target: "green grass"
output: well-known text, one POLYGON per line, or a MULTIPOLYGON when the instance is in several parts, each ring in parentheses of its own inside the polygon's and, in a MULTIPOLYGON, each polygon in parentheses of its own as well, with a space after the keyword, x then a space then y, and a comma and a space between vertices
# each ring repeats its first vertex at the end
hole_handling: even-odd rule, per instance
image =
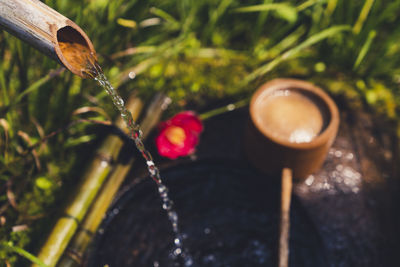
MULTIPOLYGON (((332 93, 363 103, 392 119, 398 120, 400 97, 399 87, 400 75, 400 32, 399 23, 400 1, 376 0, 357 1, 335 0, 280 1, 266 0, 251 1, 237 0, 188 0, 174 1, 96 0, 47 0, 46 3, 73 20, 84 29, 93 42, 105 73, 124 97, 136 89, 145 100, 158 91, 166 92, 174 101, 168 115, 188 107, 204 111, 219 100, 229 98, 235 101, 248 98, 258 85, 274 77, 294 77, 314 81, 332 93), (127 77, 132 70, 138 75, 133 81, 127 77)), ((12 242, 16 246, 35 253, 34 249, 42 240, 69 191, 78 181, 84 162, 103 135, 103 127, 80 119, 106 121, 117 115, 107 95, 91 80, 83 80, 60 68, 57 64, 6 32, 0 32, 0 143, 0 242, 12 242), (87 113, 73 113, 83 107, 91 107, 87 113)), ((0 266, 5 266, 5 261, 13 266, 23 265, 27 262, 12 250, 0 248, 0 266)))

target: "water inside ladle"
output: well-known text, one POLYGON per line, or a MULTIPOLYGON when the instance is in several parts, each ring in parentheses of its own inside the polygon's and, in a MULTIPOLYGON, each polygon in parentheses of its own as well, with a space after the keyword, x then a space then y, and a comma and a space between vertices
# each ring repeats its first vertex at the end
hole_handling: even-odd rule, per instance
POLYGON ((287 89, 283 90, 278 90, 260 97, 255 103, 255 119, 258 124, 262 126, 262 130, 268 132, 272 137, 293 143, 306 143, 310 142, 323 131, 325 123, 325 116, 323 111, 314 100, 303 92, 300 92, 294 89, 290 90, 287 89))

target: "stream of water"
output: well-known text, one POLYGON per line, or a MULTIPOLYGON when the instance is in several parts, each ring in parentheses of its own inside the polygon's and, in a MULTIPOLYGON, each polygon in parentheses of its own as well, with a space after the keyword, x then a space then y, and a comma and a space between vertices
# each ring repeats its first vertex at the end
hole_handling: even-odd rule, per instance
POLYGON ((128 127, 130 136, 146 162, 148 171, 150 176, 155 182, 158 188, 158 191, 162 201, 162 207, 166 212, 171 223, 173 232, 174 233, 173 250, 171 254, 172 259, 174 260, 176 265, 182 265, 186 267, 192 266, 193 262, 192 258, 184 248, 182 242, 182 234, 179 229, 178 222, 178 215, 174 209, 172 200, 169 198, 168 189, 163 182, 158 168, 155 163, 151 154, 145 147, 142 140, 142 133, 138 124, 134 121, 130 112, 126 108, 123 100, 107 79, 97 62, 94 62, 87 73, 90 76, 99 83, 101 87, 105 89, 108 94, 111 98, 115 107, 119 110, 121 116, 128 127))

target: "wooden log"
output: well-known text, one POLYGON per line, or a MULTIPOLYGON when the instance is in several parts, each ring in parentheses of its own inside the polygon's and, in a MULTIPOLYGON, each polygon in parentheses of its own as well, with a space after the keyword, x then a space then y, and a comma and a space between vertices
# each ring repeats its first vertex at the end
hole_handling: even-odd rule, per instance
MULTIPOLYGON (((119 137, 115 136, 108 136, 96 154, 95 159, 91 162, 82 179, 80 185, 64 211, 64 216, 57 221, 48 238, 39 253, 38 258, 50 267, 55 266, 84 217, 93 202, 103 183, 110 172, 111 168, 111 163, 115 161, 119 151, 123 144, 119 137)), ((127 107, 132 113, 133 118, 136 120, 142 108, 142 101, 134 96, 127 102, 127 107)), ((122 120, 117 120, 117 126, 122 127, 123 123, 122 120)), ((36 267, 37 265, 32 265, 36 267)))
POLYGON ((72 72, 82 77, 85 77, 80 68, 76 66, 60 47, 60 42, 66 40, 72 44, 78 44, 85 48, 96 58, 96 54, 93 45, 88 37, 82 29, 75 23, 38 0, 0 0, 0 25, 6 30, 17 37, 26 42, 54 60, 63 65, 72 72))
POLYGON ((281 200, 280 221, 280 225, 279 248, 279 262, 278 267, 289 267, 289 241, 290 219, 290 208, 292 189, 292 170, 288 168, 284 168, 282 172, 281 200))
MULTIPOLYGON (((117 164, 108 178, 87 214, 79 229, 71 241, 67 249, 57 265, 60 267, 75 267, 82 266, 83 257, 106 212, 110 205, 120 186, 124 180, 134 162, 134 157, 127 163, 121 163, 117 164)), ((167 106, 168 101, 171 101, 164 95, 161 94, 156 96, 152 101, 141 124, 141 128, 143 132, 143 138, 146 138, 150 131, 155 127, 159 120, 163 111, 167 106)))

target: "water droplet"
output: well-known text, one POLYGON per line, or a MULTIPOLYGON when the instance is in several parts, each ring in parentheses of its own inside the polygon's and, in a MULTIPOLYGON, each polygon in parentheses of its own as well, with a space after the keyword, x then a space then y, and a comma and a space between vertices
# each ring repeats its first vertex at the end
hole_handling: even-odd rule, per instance
POLYGON ((119 209, 115 208, 114 210, 113 208, 113 214, 116 215, 119 213, 119 209))
POLYGON ((181 240, 179 238, 175 238, 174 243, 176 244, 174 245, 180 246, 181 244, 181 240))
POLYGON ((205 228, 204 231, 205 234, 210 234, 211 233, 211 229, 209 228, 205 228))
POLYGON ((161 106, 162 110, 166 110, 171 103, 172 101, 172 99, 168 97, 166 98, 165 99, 161 106))
POLYGON ((154 167, 154 162, 152 161, 148 161, 146 162, 148 166, 149 167, 154 167))
POLYGON ((343 165, 340 164, 336 166, 336 170, 340 172, 341 171, 344 169, 343 165))
POLYGON ((185 267, 189 267, 193 265, 193 261, 192 257, 188 256, 185 256, 185 264, 184 262, 185 267))
POLYGON ((215 256, 211 254, 212 255, 208 255, 203 258, 203 261, 206 263, 210 263, 215 261, 216 260, 215 256))
POLYGON ((392 157, 392 152, 390 151, 385 151, 384 154, 385 159, 390 160, 392 157))
POLYGON ((314 180, 315 179, 313 175, 311 175, 305 180, 305 184, 308 186, 311 186, 313 184, 314 180))
POLYGON ((173 253, 174 253, 175 256, 179 256, 182 252, 181 248, 176 248, 173 253))
POLYGON ((136 77, 136 73, 134 71, 130 71, 132 72, 129 72, 128 77, 131 79, 135 79, 136 77))
POLYGON ((334 152, 335 157, 339 158, 342 157, 342 153, 343 155, 342 151, 337 150, 337 151, 334 152))
POLYGON ((124 105, 124 100, 123 102, 122 98, 117 98, 116 101, 117 105, 121 107, 125 106, 124 105))
POLYGON ((178 228, 177 222, 173 221, 172 224, 174 232, 176 232, 178 228))
POLYGON ((107 167, 108 165, 108 161, 107 160, 103 160, 100 162, 100 166, 103 168, 107 167))
POLYGON ((173 221, 177 221, 178 219, 177 213, 174 211, 170 211, 168 214, 170 219, 173 221))
POLYGON ((358 193, 360 189, 357 187, 356 187, 352 189, 352 192, 356 194, 358 193))
POLYGON ((167 191, 167 189, 165 185, 161 184, 158 186, 158 189, 159 193, 162 193, 167 191))

